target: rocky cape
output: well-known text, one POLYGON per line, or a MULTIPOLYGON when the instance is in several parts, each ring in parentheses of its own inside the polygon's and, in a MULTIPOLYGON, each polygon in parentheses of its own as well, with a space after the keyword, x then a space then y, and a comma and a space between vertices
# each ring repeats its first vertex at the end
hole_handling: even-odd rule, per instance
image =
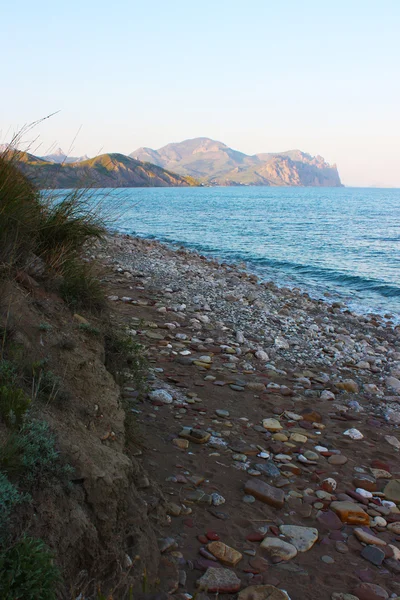
POLYGON ((51 162, 24 152, 18 152, 16 159, 20 169, 41 188, 86 188, 155 187, 190 186, 198 184, 193 178, 173 173, 159 166, 131 158, 122 154, 114 153, 101 155, 94 158, 75 162, 51 162))
POLYGON ((132 158, 143 161, 147 161, 185 176, 191 176, 206 184, 215 185, 301 186, 341 187, 342 185, 336 165, 330 165, 320 156, 314 157, 299 150, 294 150, 278 153, 263 153, 250 156, 232 149, 220 142, 204 137, 169 144, 157 150, 149 148, 140 148, 129 154, 132 158))

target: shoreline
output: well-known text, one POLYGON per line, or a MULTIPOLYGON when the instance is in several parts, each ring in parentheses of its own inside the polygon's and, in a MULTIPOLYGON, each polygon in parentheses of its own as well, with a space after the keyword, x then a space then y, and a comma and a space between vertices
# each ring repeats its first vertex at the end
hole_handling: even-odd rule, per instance
POLYGON ((110 230, 109 237, 134 239, 135 240, 147 241, 151 244, 158 244, 162 247, 174 253, 180 253, 184 252, 195 259, 208 262, 214 266, 224 266, 241 274, 246 274, 256 278, 258 284, 266 286, 279 292, 293 294, 303 297, 307 297, 313 302, 319 305, 322 303, 332 306, 339 307, 342 313, 346 311, 353 317, 362 319, 367 317, 384 325, 393 326, 395 328, 400 325, 400 316, 388 311, 374 312, 373 308, 360 305, 360 311, 351 307, 351 301, 342 293, 338 290, 329 290, 318 292, 307 289, 307 284, 304 285, 293 283, 293 285, 282 283, 271 278, 264 277, 254 269, 251 268, 246 261, 235 261, 231 262, 220 258, 212 253, 202 252, 185 244, 177 242, 171 242, 167 240, 161 240, 154 236, 143 236, 110 230))
MULTIPOLYGON (((340 303, 313 299, 307 292, 278 286, 272 282, 263 282, 254 274, 246 270, 245 265, 221 263, 185 248, 176 248, 156 240, 115 233, 108 236, 102 248, 108 250, 107 263, 118 273, 126 273, 137 282, 136 291, 148 299, 150 291, 165 298, 166 306, 165 313, 177 312, 181 320, 191 315, 190 328, 194 333, 203 329, 217 330, 219 339, 227 343, 232 341, 249 344, 252 353, 261 350, 268 355, 267 367, 273 370, 283 365, 285 369, 306 368, 327 369, 340 380, 356 373, 361 379, 373 381, 369 399, 374 400, 369 409, 386 415, 396 426, 400 421, 400 383, 395 383, 395 387, 387 384, 387 380, 400 378, 400 325, 373 313, 363 315, 354 313, 340 303), (384 403, 387 397, 388 404, 386 414, 384 403), (196 318, 204 312, 201 322, 196 318), (378 348, 378 354, 373 349, 374 343, 378 348), (381 403, 380 407, 375 406, 378 399, 381 403)), ((127 295, 123 302, 138 304, 127 295)))
MULTIPOLYGON (((400 330, 369 316, 358 316, 323 301, 314 301, 306 294, 264 283, 237 265, 224 265, 181 248, 174 250, 157 241, 114 234, 91 248, 91 257, 103 264, 111 309, 131 337, 145 348, 151 368, 148 395, 140 401, 132 398, 132 409, 144 446, 138 455, 150 481, 164 494, 168 519, 157 524, 161 554, 178 572, 171 579, 170 591, 187 600, 194 597, 199 583, 207 586, 212 580, 210 569, 219 568, 236 584, 225 597, 234 600, 241 586, 269 584, 288 592, 290 600, 339 600, 335 593, 354 593, 363 583, 364 572, 369 572, 368 580, 394 593, 399 591, 400 549, 392 530, 400 520, 400 509, 394 504, 390 485, 400 483, 400 330), (375 540, 389 545, 393 554, 381 555, 383 569, 372 570, 353 524, 335 512, 335 503, 350 502, 375 540), (263 545, 282 540, 281 526, 296 525, 314 540, 298 556, 295 548, 278 561, 263 545), (240 560, 227 563, 212 555, 210 540, 220 539, 240 560), (337 572, 344 573, 339 582, 337 572)), ((136 395, 131 384, 120 391, 125 398, 136 395)), ((221 581, 216 588, 226 592, 221 581)))
POLYGON ((332 304, 340 304, 342 308, 357 316, 368 316, 377 317, 385 322, 393 322, 395 326, 400 324, 400 314, 383 307, 379 308, 368 306, 368 299, 355 299, 351 296, 357 292, 345 289, 341 290, 339 286, 315 282, 314 284, 291 281, 292 276, 279 268, 269 266, 265 268, 272 272, 271 274, 263 274, 261 269, 251 265, 246 261, 230 260, 218 257, 213 251, 199 250, 189 244, 160 239, 152 235, 141 235, 113 230, 110 235, 121 236, 128 236, 134 238, 158 243, 174 251, 184 250, 196 256, 202 256, 208 261, 229 266, 234 269, 251 273, 257 277, 260 283, 275 285, 279 289, 285 289, 303 294, 308 294, 312 300, 318 302, 322 301, 332 304))

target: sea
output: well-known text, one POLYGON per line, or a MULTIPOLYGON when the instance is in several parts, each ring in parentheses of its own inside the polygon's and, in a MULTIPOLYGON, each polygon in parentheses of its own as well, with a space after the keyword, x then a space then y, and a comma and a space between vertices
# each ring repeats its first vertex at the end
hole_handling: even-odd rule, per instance
POLYGON ((204 255, 229 263, 243 263, 263 280, 272 281, 281 286, 296 287, 308 292, 313 297, 344 302, 351 310, 361 313, 391 314, 398 323, 400 319, 400 189, 355 188, 239 187, 197 187, 193 188, 135 188, 97 191, 92 197, 95 201, 103 199, 102 204, 112 216, 112 228, 119 232, 161 241, 176 246, 183 246, 204 255))

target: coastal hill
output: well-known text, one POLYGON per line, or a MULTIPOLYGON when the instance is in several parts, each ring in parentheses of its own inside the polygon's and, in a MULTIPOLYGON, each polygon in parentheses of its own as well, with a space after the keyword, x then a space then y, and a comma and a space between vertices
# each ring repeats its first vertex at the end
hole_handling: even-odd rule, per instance
POLYGON ((169 144, 157 150, 149 148, 140 148, 130 154, 131 157, 143 161, 147 161, 185 176, 191 176, 204 183, 212 185, 316 186, 333 187, 338 187, 342 186, 336 165, 330 165, 320 156, 314 157, 299 150, 294 150, 278 153, 263 153, 250 156, 235 150, 218 141, 202 137, 169 144))
POLYGON ((71 188, 82 187, 105 188, 130 187, 153 187, 192 186, 198 184, 193 178, 175 174, 159 166, 131 158, 125 155, 116 153, 100 155, 94 158, 72 163, 51 162, 24 152, 18 152, 17 163, 22 172, 30 178, 39 188, 71 188))

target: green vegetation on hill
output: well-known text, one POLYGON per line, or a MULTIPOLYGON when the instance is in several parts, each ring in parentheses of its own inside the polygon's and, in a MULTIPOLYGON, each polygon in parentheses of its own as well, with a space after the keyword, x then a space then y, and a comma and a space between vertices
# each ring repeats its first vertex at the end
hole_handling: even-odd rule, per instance
POLYGON ((206 184, 215 185, 254 185, 277 186, 342 186, 336 165, 330 165, 320 156, 313 157, 303 152, 296 150, 271 154, 259 154, 250 156, 232 149, 222 143, 206 138, 196 138, 178 143, 169 144, 157 150, 146 148, 141 148, 131 153, 131 157, 140 160, 148 160, 161 167, 172 170, 185 176, 191 176, 206 184))
POLYGON ((17 152, 18 159, 16 163, 23 173, 33 181, 37 187, 44 189, 53 188, 65 189, 74 188, 83 188, 150 187, 193 186, 198 185, 193 177, 178 175, 163 168, 147 162, 143 162, 118 153, 100 155, 94 158, 74 163, 68 162, 62 163, 50 162, 24 152, 17 152))

